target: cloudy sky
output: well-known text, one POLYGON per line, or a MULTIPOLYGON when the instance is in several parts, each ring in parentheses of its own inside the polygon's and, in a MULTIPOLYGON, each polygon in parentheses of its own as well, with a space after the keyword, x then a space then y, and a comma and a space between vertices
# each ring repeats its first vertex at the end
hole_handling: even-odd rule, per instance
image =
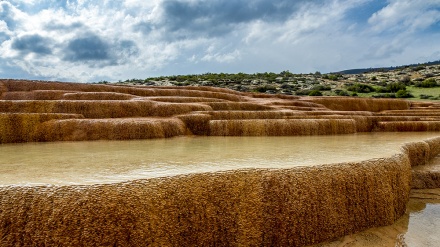
POLYGON ((113 81, 164 75, 192 74, 225 72, 234 73, 278 72, 289 70, 294 73, 331 72, 354 68, 391 66, 440 60, 440 0, 99 0, 0 0, 0 78, 15 78, 91 82, 103 80, 113 81))

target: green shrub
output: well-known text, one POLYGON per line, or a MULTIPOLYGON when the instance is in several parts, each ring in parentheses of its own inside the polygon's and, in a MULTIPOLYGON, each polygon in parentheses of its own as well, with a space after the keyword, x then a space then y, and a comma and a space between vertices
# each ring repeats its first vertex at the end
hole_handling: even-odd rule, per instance
POLYGON ((434 97, 435 96, 422 94, 420 95, 420 99, 429 99, 434 97))
POLYGON ((412 94, 405 90, 398 90, 400 91, 396 92, 395 96, 398 98, 413 98, 414 96, 412 94))
POLYGON ((406 85, 402 83, 398 82, 392 82, 394 83, 389 83, 386 87, 389 91, 393 93, 397 92, 401 90, 406 90, 406 85))
POLYGON ((388 84, 384 87, 382 87, 376 90, 379 93, 395 93, 399 91, 400 90, 406 90, 406 85, 404 83, 398 82, 393 82, 388 84))
POLYGON ((267 85, 262 85, 264 86, 259 86, 255 88, 256 93, 257 92, 264 93, 267 91, 276 91, 276 87, 275 86, 267 85))
POLYGON ((369 93, 377 91, 371 86, 366 84, 361 84, 360 83, 347 87, 347 90, 350 91, 360 93, 369 93))
POLYGON ((400 82, 406 85, 411 85, 411 78, 409 76, 405 75, 406 76, 402 76, 399 80, 399 82, 400 82))
POLYGON ((396 95, 393 93, 386 93, 384 94, 380 94, 372 95, 373 98, 396 98, 396 95))
POLYGON ((312 89, 312 90, 325 91, 330 91, 331 89, 331 87, 330 86, 320 85, 316 85, 318 86, 314 86, 312 89))
POLYGON ((339 92, 337 92, 337 95, 340 96, 349 96, 349 93, 348 92, 343 90, 339 90, 339 92))
POLYGON ((323 94, 318 90, 313 90, 307 95, 310 96, 322 96, 323 94))
POLYGON ((311 91, 312 90, 297 90, 295 93, 295 94, 300 96, 309 95, 311 91))
POLYGON ((424 81, 415 83, 416 88, 417 87, 430 88, 439 86, 434 78, 430 78, 425 80, 424 81))

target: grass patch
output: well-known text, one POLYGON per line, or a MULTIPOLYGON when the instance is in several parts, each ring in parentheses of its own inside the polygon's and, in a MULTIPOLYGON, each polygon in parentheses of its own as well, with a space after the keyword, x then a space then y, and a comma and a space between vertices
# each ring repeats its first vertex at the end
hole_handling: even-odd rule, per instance
POLYGON ((428 101, 426 100, 437 101, 435 98, 440 98, 440 87, 428 88, 424 88, 412 86, 408 86, 407 89, 407 90, 415 97, 410 99, 413 100, 419 100, 428 101), (429 95, 434 97, 427 99, 421 99, 421 95, 429 95))

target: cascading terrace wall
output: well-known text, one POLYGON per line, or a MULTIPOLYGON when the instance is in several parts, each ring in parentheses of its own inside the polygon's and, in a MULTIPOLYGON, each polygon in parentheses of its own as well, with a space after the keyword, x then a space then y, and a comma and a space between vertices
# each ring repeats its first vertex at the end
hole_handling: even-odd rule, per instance
POLYGON ((390 157, 359 162, 286 169, 255 169, 196 174, 101 185, 67 186, 0 186, 0 246, 83 246, 87 245, 100 246, 224 246, 228 245, 293 246, 303 246, 329 240, 369 228, 391 224, 404 214, 411 185, 411 166, 422 165, 440 152, 440 138, 405 144, 400 153, 390 157))
MULTIPOLYGON (((424 187, 436 182, 436 175, 415 173, 411 167, 425 164, 440 153, 440 138, 403 145, 402 152, 391 157, 360 162, 285 169, 255 169, 185 175, 101 185, 41 186, 0 186, 0 246, 230 246, 303 246, 329 240, 369 228, 391 224, 404 214, 411 187, 424 187)), ((402 100, 341 98, 301 98, 292 96, 250 95, 229 90, 203 87, 136 87, 2 80, 0 87, 0 143, 36 141, 160 138, 189 134, 202 135, 295 135, 341 134, 378 130, 380 126, 397 126, 399 121, 429 121, 429 126, 436 126, 436 114, 418 109, 409 112, 410 103, 402 100)), ((394 130, 398 127, 385 127, 394 130)))
POLYGON ((404 213, 409 194, 411 177, 409 157, 403 153, 389 158, 353 163, 348 163, 304 168, 257 170, 244 170, 198 174, 103 185, 77 186, 6 186, 0 187, 0 246, 195 246, 238 246, 242 245, 277 246, 302 246, 324 241, 372 227, 391 224, 404 213))
POLYGON ((440 137, 404 145, 402 152, 391 157, 358 162, 285 169, 255 169, 197 174, 141 180, 113 184, 74 186, 0 186, 0 246, 6 246, 201 246, 257 245, 262 246, 303 246, 329 240, 369 228, 391 224, 404 214, 411 184, 411 166, 422 165, 440 152, 440 137))

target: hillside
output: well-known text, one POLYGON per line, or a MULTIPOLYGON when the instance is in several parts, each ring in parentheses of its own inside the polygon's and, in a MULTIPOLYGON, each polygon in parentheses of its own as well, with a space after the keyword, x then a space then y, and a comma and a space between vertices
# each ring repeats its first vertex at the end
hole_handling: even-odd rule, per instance
MULTIPOLYGON (((406 98, 430 100, 435 100, 439 99, 440 91, 440 65, 434 64, 429 65, 418 65, 397 67, 391 70, 384 69, 380 70, 373 69, 368 72, 352 74, 335 73, 323 74, 317 72, 309 74, 294 74, 288 71, 284 71, 280 73, 265 73, 247 74, 243 73, 233 74, 227 74, 223 73, 217 74, 211 73, 196 75, 179 75, 158 77, 143 79, 132 79, 115 83, 126 85, 171 86, 208 86, 226 88, 242 92, 254 92, 270 94, 299 95, 320 96, 354 96, 369 97, 392 98, 406 98), (430 87, 430 91, 425 89, 430 87)), ((109 82, 99 82, 107 84, 109 82)))

